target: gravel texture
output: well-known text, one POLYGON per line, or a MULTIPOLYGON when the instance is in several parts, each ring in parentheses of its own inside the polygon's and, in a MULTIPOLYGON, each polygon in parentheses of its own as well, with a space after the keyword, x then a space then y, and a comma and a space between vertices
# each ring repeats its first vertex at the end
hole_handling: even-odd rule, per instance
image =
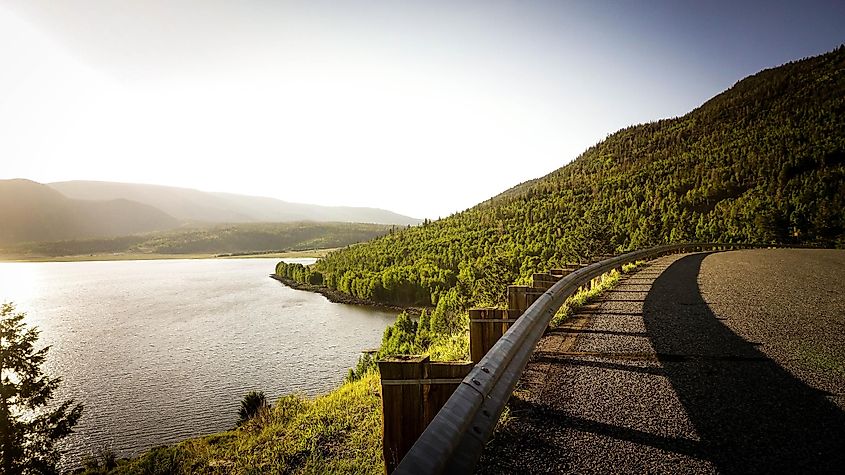
POLYGON ((603 295, 599 302, 585 308, 559 328, 551 330, 542 338, 510 403, 510 419, 499 428, 481 456, 478 473, 845 473, 845 273, 845 251, 807 250, 751 250, 664 257, 653 262, 603 295))

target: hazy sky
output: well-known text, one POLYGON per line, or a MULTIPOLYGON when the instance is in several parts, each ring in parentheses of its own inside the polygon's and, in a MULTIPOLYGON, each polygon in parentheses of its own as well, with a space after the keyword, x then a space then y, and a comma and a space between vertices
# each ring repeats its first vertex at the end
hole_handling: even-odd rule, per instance
POLYGON ((799 58, 828 51, 845 42, 845 2, 586 1, 582 2, 411 1, 147 0, 0 0, 0 178, 24 177, 43 182, 82 179, 152 183, 266 196, 309 203, 382 207, 420 218, 444 216, 469 207, 518 183, 553 171, 620 127, 683 114, 749 74, 799 58))

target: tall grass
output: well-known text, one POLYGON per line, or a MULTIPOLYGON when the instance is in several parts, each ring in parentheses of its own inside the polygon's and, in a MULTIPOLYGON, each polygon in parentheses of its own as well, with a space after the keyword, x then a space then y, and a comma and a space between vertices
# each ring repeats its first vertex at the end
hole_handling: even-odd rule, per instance
POLYGON ((597 284, 583 289, 568 298, 556 313, 551 322, 551 326, 558 326, 562 324, 565 319, 572 315, 579 309, 594 300, 604 292, 616 286, 622 275, 628 274, 632 272, 642 265, 642 260, 637 262, 623 265, 621 272, 614 270, 599 277, 597 284))
POLYGON ((432 361, 460 361, 469 360, 469 332, 461 332, 456 334, 438 336, 432 342, 427 351, 428 355, 432 361))

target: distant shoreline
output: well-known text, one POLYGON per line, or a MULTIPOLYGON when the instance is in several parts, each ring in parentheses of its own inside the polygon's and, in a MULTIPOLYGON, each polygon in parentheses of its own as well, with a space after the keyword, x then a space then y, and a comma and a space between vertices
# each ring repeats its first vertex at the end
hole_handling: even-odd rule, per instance
POLYGON ((237 253, 233 254, 227 253, 204 254, 200 253, 184 254, 133 253, 114 253, 92 254, 65 256, 52 256, 0 255, 0 262, 74 262, 97 261, 161 260, 178 259, 219 259, 264 258, 321 258, 336 249, 321 249, 264 253, 260 252, 245 254, 237 253))
POLYGON ((359 299, 329 287, 300 283, 290 279, 273 274, 269 274, 269 277, 280 282, 284 285, 293 289, 311 292, 321 294, 333 303, 337 303, 372 307, 400 312, 405 312, 412 315, 420 315, 424 308, 414 307, 405 307, 381 303, 370 300, 359 299))

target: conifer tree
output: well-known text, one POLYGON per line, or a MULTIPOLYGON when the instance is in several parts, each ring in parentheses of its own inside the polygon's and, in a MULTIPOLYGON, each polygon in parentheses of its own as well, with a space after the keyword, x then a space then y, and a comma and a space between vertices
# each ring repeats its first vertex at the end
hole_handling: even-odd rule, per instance
POLYGON ((81 416, 83 407, 72 400, 65 401, 57 406, 50 405, 50 401, 61 380, 44 375, 41 367, 45 360, 49 347, 36 350, 34 346, 39 336, 38 328, 27 328, 23 321, 25 314, 16 312, 13 304, 4 302, 0 308, 0 473, 56 473, 60 455, 55 445, 57 441, 72 433, 72 429, 81 416))

